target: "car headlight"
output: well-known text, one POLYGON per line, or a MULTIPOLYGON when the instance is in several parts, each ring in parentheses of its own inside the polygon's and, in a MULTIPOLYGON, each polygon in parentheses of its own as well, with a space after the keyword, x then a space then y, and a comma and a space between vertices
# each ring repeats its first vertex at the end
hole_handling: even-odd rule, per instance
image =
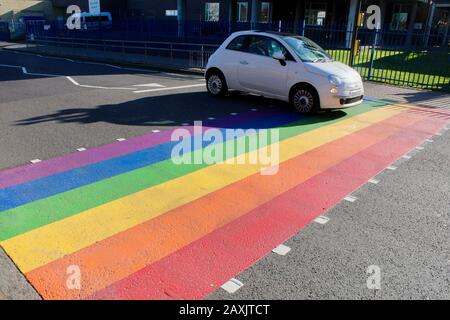
POLYGON ((328 78, 329 82, 333 85, 337 87, 340 87, 341 86, 343 82, 339 77, 332 75, 331 74, 328 78))

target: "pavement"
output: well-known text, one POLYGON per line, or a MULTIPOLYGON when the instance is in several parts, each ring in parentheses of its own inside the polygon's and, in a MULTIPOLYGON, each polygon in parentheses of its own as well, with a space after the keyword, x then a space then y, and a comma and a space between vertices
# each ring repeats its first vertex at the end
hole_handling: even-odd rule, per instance
POLYGON ((0 297, 12 299, 339 299, 448 299, 450 264, 448 230, 449 152, 450 99, 444 94, 367 84, 366 89, 373 97, 358 107, 306 118, 296 115, 287 104, 249 95, 234 94, 221 100, 208 97, 200 76, 60 59, 0 50, 0 146, 0 226, 0 297), (265 176, 259 173, 261 167, 252 165, 176 165, 169 159, 174 145, 169 139, 175 129, 193 130, 192 124, 201 119, 205 126, 222 130, 235 128, 278 129, 280 134, 280 167, 277 175, 265 176), (379 271, 380 287, 367 286, 372 270, 379 271), (281 244, 287 245, 286 256, 271 251, 281 244), (226 282, 225 288, 240 289, 233 293, 220 288, 226 282), (436 102, 440 108, 429 108, 436 102))

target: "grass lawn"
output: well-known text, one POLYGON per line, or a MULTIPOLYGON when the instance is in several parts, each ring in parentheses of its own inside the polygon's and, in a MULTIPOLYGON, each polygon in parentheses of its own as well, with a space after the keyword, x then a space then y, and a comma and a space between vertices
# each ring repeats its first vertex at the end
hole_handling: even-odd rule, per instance
MULTIPOLYGON (((370 80, 383 82, 391 84, 403 85, 422 88, 437 89, 450 91, 450 52, 436 51, 432 52, 426 51, 419 51, 409 52, 393 50, 384 50, 376 49, 374 52, 374 60, 370 80)), ((355 58, 354 67, 365 79, 369 79, 370 62, 372 53, 372 49, 367 47, 362 47, 359 53, 355 58)), ((349 63, 350 50, 328 50, 329 54, 336 60, 345 63, 349 63)))

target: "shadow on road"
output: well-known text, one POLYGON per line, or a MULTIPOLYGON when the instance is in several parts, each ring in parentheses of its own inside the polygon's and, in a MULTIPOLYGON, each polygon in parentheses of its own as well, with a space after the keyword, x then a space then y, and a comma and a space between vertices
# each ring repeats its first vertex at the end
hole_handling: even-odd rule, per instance
MULTIPOLYGON (((146 97, 118 104, 103 105, 93 108, 79 108, 63 109, 51 114, 20 120, 15 125, 27 126, 47 122, 70 123, 88 124, 101 122, 129 126, 170 127, 179 126, 186 123, 193 124, 194 121, 204 121, 210 117, 218 118, 226 116, 233 112, 237 113, 248 112, 253 108, 260 110, 265 110, 273 108, 276 112, 284 113, 292 117, 293 122, 304 117, 296 113, 289 104, 283 102, 250 95, 234 93, 225 98, 213 98, 205 92, 196 92, 194 93, 181 93, 169 95, 146 97)), ((320 114, 316 116, 308 118, 302 123, 306 124, 330 121, 346 116, 346 111, 334 111, 320 114)), ((257 126, 251 126, 256 129, 271 128, 271 121, 267 118, 267 125, 262 120, 257 126)), ((227 121, 226 127, 233 128, 243 128, 246 124, 239 123, 235 125, 227 121)))

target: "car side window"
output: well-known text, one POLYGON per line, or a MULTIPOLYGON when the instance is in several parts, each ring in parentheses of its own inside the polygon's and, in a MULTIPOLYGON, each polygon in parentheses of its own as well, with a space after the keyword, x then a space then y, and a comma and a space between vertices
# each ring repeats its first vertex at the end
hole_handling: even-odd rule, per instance
POLYGON ((238 36, 238 37, 231 41, 231 42, 227 47, 227 49, 231 50, 244 52, 247 51, 247 45, 246 47, 247 41, 248 36, 238 36))
POLYGON ((295 61, 292 56, 282 44, 276 40, 269 37, 259 36, 252 36, 249 42, 248 49, 248 53, 249 53, 271 57, 277 52, 280 51, 286 56, 286 60, 291 61, 295 61))
POLYGON ((268 43, 268 38, 261 36, 251 36, 248 47, 248 53, 265 56, 269 56, 268 43))

